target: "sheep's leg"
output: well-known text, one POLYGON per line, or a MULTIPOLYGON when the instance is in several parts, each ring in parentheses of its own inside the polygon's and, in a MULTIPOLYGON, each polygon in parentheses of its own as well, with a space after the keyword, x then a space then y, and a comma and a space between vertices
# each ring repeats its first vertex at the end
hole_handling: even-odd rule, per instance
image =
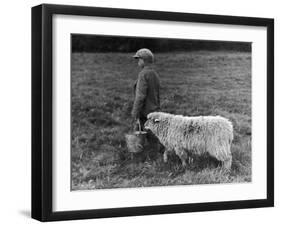
POLYGON ((183 167, 186 167, 187 154, 186 153, 182 153, 179 157, 180 157, 182 164, 183 167))
POLYGON ((223 168, 227 170, 231 170, 232 161, 232 157, 228 158, 228 159, 223 161, 223 168))
POLYGON ((163 155, 163 159, 166 164, 168 160, 168 150, 165 150, 163 155))
POLYGON ((187 154, 184 150, 178 149, 176 149, 176 153, 181 160, 183 168, 184 167, 186 167, 186 161, 188 158, 187 154))
POLYGON ((229 171, 231 170, 232 160, 232 156, 230 155, 231 156, 227 156, 213 155, 212 154, 210 155, 216 158, 216 159, 222 162, 222 167, 227 170, 229 171))

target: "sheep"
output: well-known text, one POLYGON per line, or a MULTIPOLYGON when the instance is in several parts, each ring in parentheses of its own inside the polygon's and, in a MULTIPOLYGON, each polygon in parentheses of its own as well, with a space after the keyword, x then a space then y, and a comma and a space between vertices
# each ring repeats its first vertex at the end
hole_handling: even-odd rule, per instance
POLYGON ((223 163, 223 167, 228 170, 230 170, 232 162, 232 156, 230 148, 233 138, 233 127, 231 122, 227 119, 220 116, 201 116, 191 117, 160 112, 152 112, 147 116, 147 120, 144 126, 146 130, 150 130, 159 140, 165 148, 165 151, 163 155, 164 162, 167 162, 168 154, 170 152, 175 152, 177 156, 181 159, 182 165, 184 168, 186 165, 186 161, 189 155, 200 155, 207 153, 223 163))

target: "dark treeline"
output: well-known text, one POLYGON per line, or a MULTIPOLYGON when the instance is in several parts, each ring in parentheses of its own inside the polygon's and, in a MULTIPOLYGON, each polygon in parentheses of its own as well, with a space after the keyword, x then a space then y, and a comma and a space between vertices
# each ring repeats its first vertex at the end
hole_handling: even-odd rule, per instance
POLYGON ((244 51, 251 52, 251 43, 247 42, 214 41, 194 40, 175 39, 159 38, 150 38, 130 37, 110 36, 92 35, 88 35, 72 34, 72 52, 134 52, 141 48, 148 48, 155 52, 179 51, 208 50, 223 50, 244 51))

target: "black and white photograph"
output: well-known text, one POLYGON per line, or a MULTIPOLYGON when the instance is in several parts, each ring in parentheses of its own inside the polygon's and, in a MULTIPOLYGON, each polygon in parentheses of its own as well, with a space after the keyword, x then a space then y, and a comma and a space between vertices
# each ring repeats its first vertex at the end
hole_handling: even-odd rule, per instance
POLYGON ((281 203, 281 150, 281 87, 281 44, 281 16, 279 2, 271 0, 257 2, 238 0, 157 1, 99 0, 95 1, 57 0, 42 1, 34 0, 24 1, 3 1, 1 16, 1 98, 1 149, 2 153, 1 172, 1 226, 37 226, 44 222, 62 226, 76 225, 83 226, 172 226, 176 225, 207 226, 258 226, 280 221, 281 203))
POLYGON ((274 20, 269 18, 212 14, 175 12, 171 9, 163 11, 65 5, 42 4, 32 7, 32 186, 31 212, 32 218, 42 221, 49 221, 136 216, 267 207, 274 207, 274 20))
POLYGON ((116 36, 72 33, 71 38, 71 186, 71 191, 101 189, 130 188, 162 186, 248 183, 252 182, 252 57, 252 42, 236 42, 220 40, 179 39, 147 37, 116 36))

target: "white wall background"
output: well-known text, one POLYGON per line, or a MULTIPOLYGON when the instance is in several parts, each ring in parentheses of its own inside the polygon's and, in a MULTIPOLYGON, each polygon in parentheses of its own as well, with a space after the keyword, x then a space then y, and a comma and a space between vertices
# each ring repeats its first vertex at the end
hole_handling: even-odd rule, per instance
MULTIPOLYGON (((44 2, 32 0, 22 1, 13 1, 2 1, 1 8, 0 63, 0 93, 0 102, 1 106, 0 119, 0 134, 1 146, 0 150, 2 157, 0 164, 0 225, 36 225, 40 223, 30 218, 31 182, 30 176, 31 172, 31 90, 31 7, 44 2)), ((142 225, 173 225, 177 224, 202 225, 259 225, 271 224, 275 225, 280 221, 281 201, 280 193, 281 185, 280 173, 281 167, 277 163, 280 158, 281 139, 279 139, 281 131, 281 112, 280 100, 281 96, 281 89, 277 90, 281 84, 280 78, 281 68, 278 63, 281 59, 280 50, 281 31, 280 26, 281 20, 280 7, 277 0, 250 1, 242 0, 231 0, 227 1, 221 0, 198 0, 194 1, 180 0, 165 1, 139 0, 98 0, 94 1, 86 0, 61 0, 59 1, 47 1, 43 3, 82 5, 89 6, 111 7, 183 12, 198 13, 275 18, 275 117, 275 208, 270 208, 224 211, 161 215, 105 219, 61 222, 51 223, 63 225, 142 225)))

